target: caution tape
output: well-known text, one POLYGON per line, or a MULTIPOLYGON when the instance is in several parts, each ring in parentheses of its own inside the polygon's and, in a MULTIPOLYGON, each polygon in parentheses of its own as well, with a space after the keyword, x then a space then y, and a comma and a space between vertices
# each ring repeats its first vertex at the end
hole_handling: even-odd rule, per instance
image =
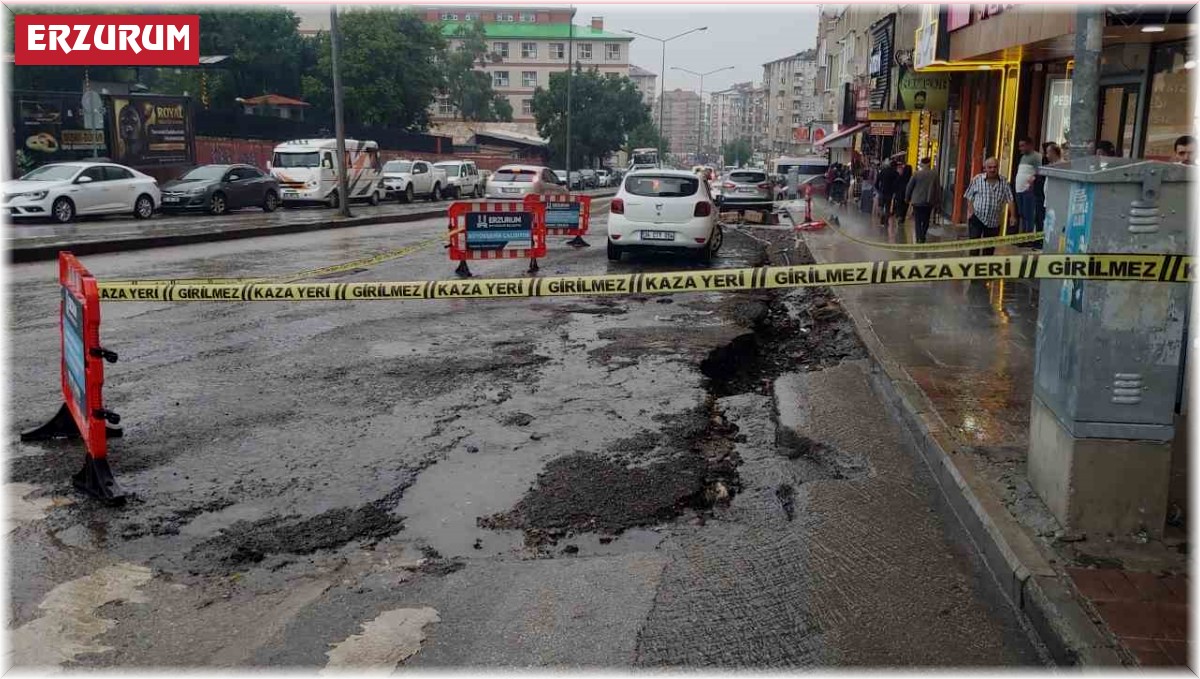
POLYGON ((709 291, 726 292, 818 286, 882 284, 959 280, 1030 279, 1061 279, 1160 282, 1190 282, 1194 279, 1192 257, 1180 255, 1103 254, 1089 255, 1047 255, 1042 254, 888 261, 589 276, 562 276, 511 279, 397 282, 319 283, 153 283, 99 282, 101 301, 209 302, 214 301, 336 301, 539 297, 668 293, 709 291))
POLYGON ((343 263, 298 272, 260 278, 201 278, 179 279, 135 279, 106 281, 108 285, 150 286, 161 285, 242 285, 250 283, 289 283, 368 267, 403 257, 446 240, 440 236, 416 244, 343 263))

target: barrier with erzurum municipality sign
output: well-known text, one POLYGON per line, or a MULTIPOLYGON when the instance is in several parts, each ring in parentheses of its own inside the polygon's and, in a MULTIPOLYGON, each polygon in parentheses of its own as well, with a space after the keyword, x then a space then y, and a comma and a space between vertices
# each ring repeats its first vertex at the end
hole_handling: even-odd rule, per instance
POLYGON ((39 441, 60 438, 82 438, 86 451, 84 466, 73 478, 74 486, 86 494, 110 503, 123 503, 124 495, 114 478, 107 460, 107 437, 121 437, 121 429, 108 426, 119 424, 120 416, 104 408, 102 394, 104 374, 103 361, 116 362, 117 355, 99 345, 100 299, 96 280, 71 253, 59 252, 59 273, 61 294, 60 315, 61 392, 64 402, 54 417, 43 426, 22 433, 21 441, 39 441))
POLYGON ((468 277, 472 275, 467 264, 467 260, 510 259, 530 258, 529 274, 538 272, 537 258, 546 256, 546 205, 539 201, 529 203, 501 201, 464 201, 453 203, 448 210, 449 224, 449 258, 460 263, 455 272, 459 277, 468 277))
POLYGON ((546 231, 548 235, 566 235, 574 238, 566 244, 579 248, 591 246, 581 237, 587 234, 589 228, 591 196, 551 194, 544 195, 530 194, 524 199, 527 204, 540 202, 545 204, 545 213, 546 231))

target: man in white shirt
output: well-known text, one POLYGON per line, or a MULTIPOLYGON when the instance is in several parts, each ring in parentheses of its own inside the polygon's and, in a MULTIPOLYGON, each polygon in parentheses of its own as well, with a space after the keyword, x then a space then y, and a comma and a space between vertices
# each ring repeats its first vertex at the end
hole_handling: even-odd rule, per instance
POLYGON ((1020 219, 1020 232, 1032 232, 1036 230, 1037 216, 1037 195, 1034 184, 1037 168, 1043 163, 1040 154, 1036 152, 1032 140, 1027 137, 1019 141, 1020 156, 1018 160, 1017 170, 1014 182, 1016 191, 1016 202, 1020 219))

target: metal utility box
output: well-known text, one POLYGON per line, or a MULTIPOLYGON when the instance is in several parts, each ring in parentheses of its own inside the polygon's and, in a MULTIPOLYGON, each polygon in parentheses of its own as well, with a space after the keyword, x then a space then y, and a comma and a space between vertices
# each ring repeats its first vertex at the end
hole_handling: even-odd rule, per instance
MULTIPOLYGON (((1191 285, 1166 283, 1043 280, 1040 285, 1034 395, 1053 411, 1068 433, 1078 438, 1171 440, 1178 392, 1191 285)), ((1136 254, 1188 254, 1196 217, 1189 206, 1189 187, 1198 168, 1156 161, 1090 157, 1038 168, 1047 179, 1044 253, 1070 254, 1125 253, 1136 254)))

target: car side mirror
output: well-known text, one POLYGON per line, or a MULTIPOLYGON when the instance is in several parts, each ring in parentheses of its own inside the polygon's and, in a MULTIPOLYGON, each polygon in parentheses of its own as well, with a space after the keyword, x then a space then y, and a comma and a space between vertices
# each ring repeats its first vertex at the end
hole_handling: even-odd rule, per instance
POLYGON ((84 175, 86 176, 81 176, 77 179, 75 183, 80 184, 90 183, 93 181, 92 177, 84 175))
POLYGON ((266 165, 266 169, 270 172, 273 168, 273 164, 272 161, 267 161, 266 165))

